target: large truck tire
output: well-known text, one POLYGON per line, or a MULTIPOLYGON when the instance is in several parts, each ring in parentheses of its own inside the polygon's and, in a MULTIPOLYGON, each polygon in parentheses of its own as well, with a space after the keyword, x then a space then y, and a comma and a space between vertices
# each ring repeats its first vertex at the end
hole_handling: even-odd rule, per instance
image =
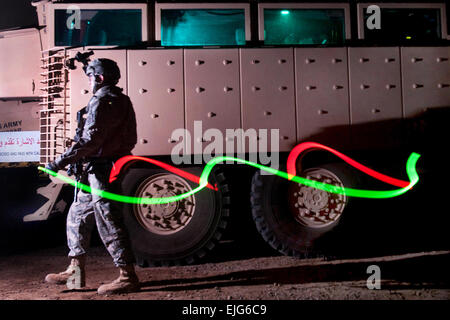
MULTIPOLYGON (((224 174, 219 170, 213 170, 209 178, 210 183, 217 186, 218 192, 205 188, 187 198, 173 203, 158 205, 135 205, 127 204, 124 208, 124 220, 130 236, 132 246, 138 265, 144 267, 151 266, 193 264, 205 256, 215 248, 222 236, 228 224, 230 199, 228 186, 226 183, 224 174)), ((197 187, 197 184, 181 177, 160 169, 131 169, 127 174, 122 182, 124 194, 139 197, 166 197, 187 192, 197 187)), ((201 168, 186 168, 185 170, 200 177, 201 168)))
MULTIPOLYGON (((257 229, 264 239, 272 248, 285 255, 303 258, 307 258, 321 256, 327 253, 323 240, 327 234, 338 226, 342 219, 344 211, 348 209, 348 198, 344 195, 333 194, 286 180, 275 175, 262 175, 258 170, 252 178, 251 197, 252 215, 257 229)), ((349 180, 348 173, 338 165, 328 164, 306 170, 300 175, 307 178, 341 186, 349 186, 344 182, 349 180)))

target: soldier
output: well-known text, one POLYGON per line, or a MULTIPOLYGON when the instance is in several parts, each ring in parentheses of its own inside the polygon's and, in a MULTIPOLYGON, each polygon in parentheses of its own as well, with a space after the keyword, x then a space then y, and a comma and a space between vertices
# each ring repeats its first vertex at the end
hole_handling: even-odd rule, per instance
MULTIPOLYGON (((68 165, 80 164, 79 180, 94 188, 120 194, 120 183, 114 182, 109 184, 109 174, 115 160, 130 153, 137 141, 135 114, 129 97, 123 94, 121 89, 116 86, 120 77, 120 70, 114 61, 107 59, 96 59, 83 68, 88 76, 93 95, 86 108, 86 121, 79 117, 79 129, 74 140, 75 144, 53 162, 49 163, 46 167, 51 170, 56 171, 63 169, 68 165)), ((80 285, 85 286, 85 256, 94 224, 97 225, 98 232, 115 265, 120 271, 119 277, 111 283, 103 285, 98 288, 98 294, 109 294, 139 291, 139 282, 134 269, 134 257, 130 248, 129 239, 123 223, 121 204, 98 196, 79 190, 67 216, 67 238, 71 262, 67 270, 58 274, 50 274, 46 276, 46 282, 57 284, 64 284, 73 274, 76 269, 80 270, 80 285)))

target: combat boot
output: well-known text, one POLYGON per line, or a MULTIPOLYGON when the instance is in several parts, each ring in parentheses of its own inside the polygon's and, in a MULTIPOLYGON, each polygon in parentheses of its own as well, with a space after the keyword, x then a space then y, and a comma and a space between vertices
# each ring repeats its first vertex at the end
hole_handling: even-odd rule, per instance
POLYGON ((68 279, 73 275, 74 275, 78 267, 80 271, 80 287, 85 287, 85 256, 79 256, 71 259, 71 263, 66 270, 60 273, 56 274, 48 274, 45 278, 45 282, 53 284, 63 285, 66 284, 68 279))
POLYGON ((114 294, 127 293, 139 291, 140 287, 138 278, 135 272, 134 265, 131 264, 123 267, 119 267, 120 274, 118 278, 112 282, 108 284, 101 285, 98 289, 98 294, 105 295, 114 294))

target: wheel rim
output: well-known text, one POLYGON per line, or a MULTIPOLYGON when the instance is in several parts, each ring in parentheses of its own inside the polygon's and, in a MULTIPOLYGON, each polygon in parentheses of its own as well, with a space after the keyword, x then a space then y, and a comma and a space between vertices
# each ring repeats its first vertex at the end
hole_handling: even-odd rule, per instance
MULTIPOLYGON (((168 235, 178 232, 187 226, 193 217, 195 210, 195 196, 190 196, 179 201, 164 204, 152 205, 143 204, 139 205, 134 205, 134 213, 136 218, 142 227, 153 233, 161 235, 168 235)), ((157 174, 148 178, 141 183, 136 192, 136 197, 157 198, 168 197, 177 195, 188 192, 192 190, 186 180, 171 174, 157 174)))
MULTIPOLYGON (((324 228, 338 221, 341 216, 347 202, 347 198, 345 195, 329 193, 328 192, 313 188, 300 184, 292 183, 289 188, 289 198, 290 210, 296 221, 305 226, 316 228, 324 228)), ((304 175, 309 179, 337 186, 343 188, 344 186, 341 180, 331 172, 322 168, 314 168, 305 170, 304 175)))

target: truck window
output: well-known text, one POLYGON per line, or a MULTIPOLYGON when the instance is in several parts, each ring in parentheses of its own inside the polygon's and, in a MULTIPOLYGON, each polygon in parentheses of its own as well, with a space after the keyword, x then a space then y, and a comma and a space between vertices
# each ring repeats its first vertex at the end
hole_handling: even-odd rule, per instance
POLYGON ((219 45, 245 45, 245 16, 244 9, 161 9, 161 45, 166 46, 196 46, 219 45))
POLYGON ((342 44, 345 39, 345 13, 344 9, 264 9, 264 43, 276 45, 314 45, 337 44, 342 44))
POLYGON ((370 15, 364 9, 364 17, 365 39, 370 41, 379 42, 398 42, 431 41, 441 39, 441 32, 440 9, 412 8, 381 8, 381 18, 380 29, 368 29, 367 19, 370 15))
POLYGON ((100 46, 123 45, 131 45, 142 41, 141 13, 141 9, 103 9, 99 10, 81 9, 80 29, 77 29, 74 19, 70 19, 72 13, 66 13, 68 11, 55 9, 55 46, 68 46, 91 45, 100 46))

